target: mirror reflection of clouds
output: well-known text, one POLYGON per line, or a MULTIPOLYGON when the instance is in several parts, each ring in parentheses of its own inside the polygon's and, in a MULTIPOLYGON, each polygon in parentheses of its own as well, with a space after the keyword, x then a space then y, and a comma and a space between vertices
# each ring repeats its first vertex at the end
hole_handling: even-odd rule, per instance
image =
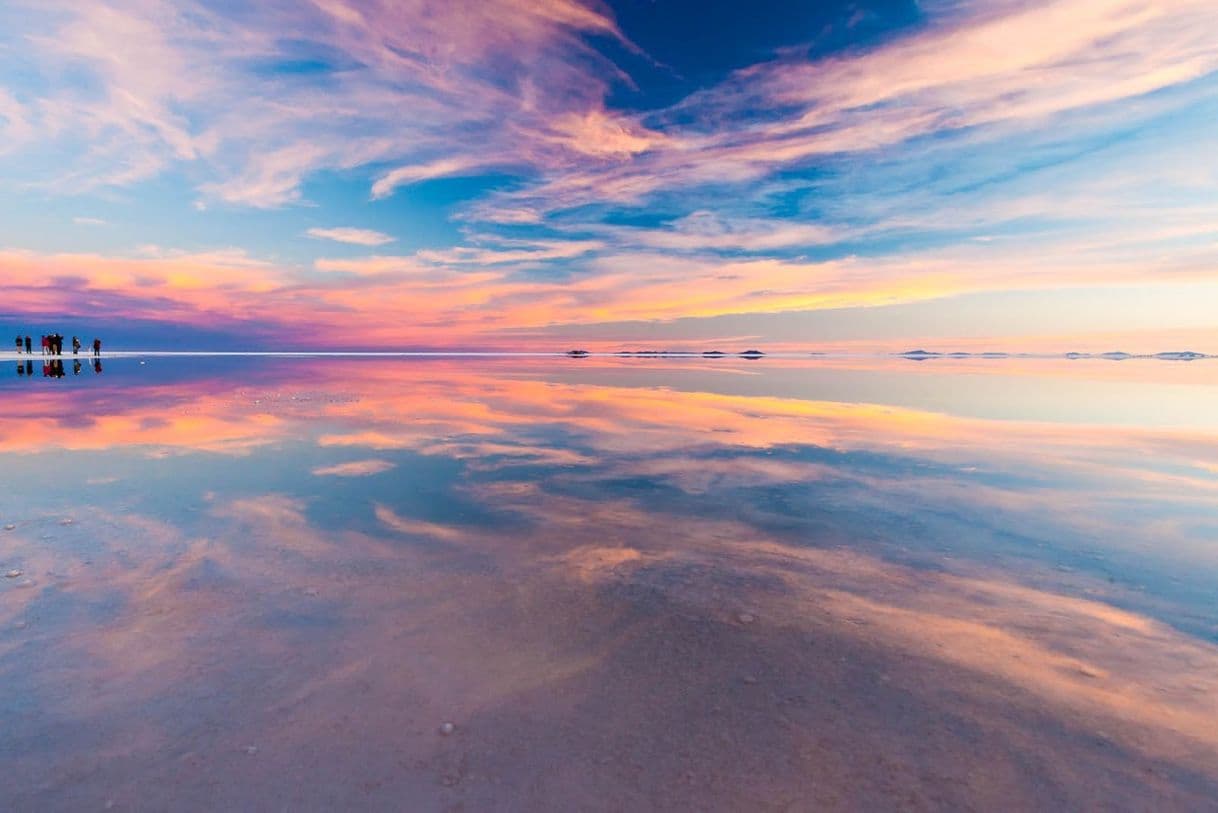
MULTIPOLYGON (((0 654, 13 767, 36 779, 18 801, 59 805, 86 798, 168 801, 147 779, 175 775, 192 799, 240 801, 242 788, 293 795, 287 777, 330 792, 367 770, 373 799, 490 800, 512 783, 542 782, 537 799, 574 799, 576 776, 622 788, 641 752, 659 777, 713 806, 815 792, 811 777, 896 795, 928 792, 924 778, 838 761, 854 750, 956 776, 952 801, 1147 798, 1148 792, 1196 808, 1214 787, 1218 618, 1213 615, 1218 444, 1203 425, 1097 424, 977 416, 978 391, 1001 398, 1014 385, 980 367, 958 413, 901 405, 909 376, 944 387, 957 375, 928 368, 857 364, 840 400, 816 387, 815 364, 690 369, 686 364, 576 366, 292 360, 248 366, 236 359, 219 374, 161 383, 155 366, 111 364, 107 379, 71 390, 8 384, 0 461, 21 475, 0 498, 4 567, 23 574, 2 584, 0 654), (438 742, 434 727, 455 716, 463 735, 438 742), (62 767, 85 763, 94 772, 66 784, 62 767), (537 780, 565 752, 567 773, 537 780), (218 775, 238 777, 226 791, 213 788, 218 775), (401 758, 378 757, 391 742, 401 758)), ((1015 378, 1023 388, 1054 388, 1057 373, 1028 366, 1015 378)), ((1190 367, 1178 385, 1208 397, 1204 368, 1190 367)), ((1093 387, 1140 387, 1102 372, 1093 387)))

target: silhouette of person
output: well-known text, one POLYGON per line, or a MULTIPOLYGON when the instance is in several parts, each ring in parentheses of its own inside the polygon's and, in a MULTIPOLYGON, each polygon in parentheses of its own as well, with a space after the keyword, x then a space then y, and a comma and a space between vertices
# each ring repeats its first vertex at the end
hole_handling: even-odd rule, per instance
POLYGON ((78 354, 81 347, 81 343, 78 337, 74 336, 72 338, 72 346, 74 355, 78 354))
POLYGON ((23 345, 23 339, 19 334, 16 338, 16 351, 19 355, 22 351, 23 345))
POLYGON ((18 376, 24 376, 25 368, 24 362, 18 360, 17 367, 17 372, 18 376))
POLYGON ((48 335, 41 335, 41 353, 45 356, 49 354, 49 350, 50 346, 49 339, 48 335))
POLYGON ((100 356, 102 344, 101 340, 97 338, 93 339, 93 354, 95 357, 100 356))
POLYGON ((28 377, 33 377, 33 365, 32 360, 26 360, 25 365, 25 372, 28 377))
POLYGON ((95 374, 100 374, 103 372, 102 363, 100 358, 95 358, 93 362, 93 367, 95 374))
POLYGON ((79 375, 81 371, 82 367, 82 363, 78 360, 74 360, 73 367, 73 375, 79 375))
POLYGON ((32 344, 31 337, 27 335, 24 339, 25 354, 32 354, 32 344))

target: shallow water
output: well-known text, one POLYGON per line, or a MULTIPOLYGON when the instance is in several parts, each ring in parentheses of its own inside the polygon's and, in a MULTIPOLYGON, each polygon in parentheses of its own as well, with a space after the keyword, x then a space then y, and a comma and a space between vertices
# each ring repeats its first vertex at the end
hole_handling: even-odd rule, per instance
POLYGON ((0 686, 0 761, 5 809, 390 810, 984 808, 1218 809, 1218 362, 853 359, 205 359, 119 358, 56 379, 0 367, 0 686))

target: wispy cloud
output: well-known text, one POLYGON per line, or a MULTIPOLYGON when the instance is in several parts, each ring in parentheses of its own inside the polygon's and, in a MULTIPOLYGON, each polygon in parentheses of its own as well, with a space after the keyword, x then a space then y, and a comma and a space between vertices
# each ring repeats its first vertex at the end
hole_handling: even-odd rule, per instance
POLYGON ((470 7, 420 0, 399 3, 322 0, 295 10, 267 6, 236 17, 202 4, 116 0, 72 6, 45 20, 30 5, 32 62, 47 71, 77 70, 94 80, 85 87, 67 86, 28 106, 6 91, 0 95, 0 118, 8 127, 67 143, 80 133, 89 137, 64 182, 130 184, 179 162, 202 162, 211 178, 200 185, 205 196, 243 205, 274 206, 299 200, 301 181, 319 170, 390 164, 376 173, 369 192, 378 200, 404 184, 502 166, 542 172, 541 182, 502 196, 503 212, 485 214, 500 222, 517 213, 610 201, 637 203, 660 190, 716 183, 750 183, 778 169, 819 157, 878 150, 926 135, 1038 126, 1050 117, 1182 85, 1218 70, 1218 20, 1208 0, 1170 0, 1148 5, 1059 0, 1019 4, 955 3, 932 15, 925 30, 861 52, 809 61, 794 54, 749 67, 665 110, 632 114, 606 109, 606 92, 622 74, 586 43, 586 34, 627 42, 606 10, 571 0, 493 0, 470 7), (312 59, 321 76, 290 70, 300 59, 312 59))
MULTIPOLYGON (((438 265, 502 265, 573 259, 605 247, 605 243, 597 240, 517 240, 493 239, 493 244, 488 246, 466 245, 444 250, 421 250, 414 256, 421 261, 438 265)), ((482 237, 483 242, 492 238, 482 237)))
POLYGON ((112 0, 66 5, 50 16, 40 4, 24 3, 23 16, 32 29, 14 43, 28 63, 49 76, 73 71, 87 82, 52 84, 35 106, 19 105, 11 94, 0 95, 0 115, 6 127, 36 134, 77 156, 46 182, 61 188, 129 184, 185 162, 199 167, 205 198, 260 208, 299 201, 302 179, 322 169, 346 170, 378 163, 400 164, 374 186, 376 198, 389 194, 395 185, 504 158, 517 134, 542 130, 553 116, 571 112, 581 115, 599 107, 611 68, 581 37, 589 33, 626 42, 607 11, 572 0, 494 0, 469 6, 426 0, 361 2, 322 0, 301 6, 261 6, 236 16, 204 3, 157 0, 112 0), (319 67, 317 72, 294 71, 301 59, 319 67), (468 151, 453 157, 454 131, 468 151))
POLYGON ((109 225, 108 221, 103 219, 94 217, 77 216, 72 219, 74 223, 78 225, 96 226, 109 225))
POLYGON ((636 160, 607 166, 583 165, 547 178, 543 183, 500 196, 505 205, 557 209, 607 202, 635 205, 664 190, 703 186, 750 184, 777 171, 821 159, 878 151, 933 134, 947 134, 968 141, 1045 126, 1052 117, 1138 97, 1173 86, 1181 86, 1218 70, 1218 17, 1206 0, 1169 0, 1151 5, 1102 3, 1091 0, 1060 0, 1027 4, 957 3, 920 33, 860 53, 808 61, 794 55, 742 69, 721 84, 696 93, 669 109, 646 116, 665 136, 648 142, 636 160))
POLYGON ((361 477, 378 474, 396 468, 392 462, 380 459, 369 459, 316 467, 311 470, 312 474, 318 476, 361 477))
POLYGON ((396 241, 392 236, 373 230, 346 227, 320 228, 307 229, 307 234, 313 238, 330 240, 345 243, 366 246, 379 246, 396 241))
POLYGON ((405 165, 394 169, 378 177, 371 187, 371 194, 374 199, 388 197, 399 187, 431 179, 462 174, 473 171, 483 166, 482 162, 477 159, 468 157, 442 159, 421 163, 405 165))

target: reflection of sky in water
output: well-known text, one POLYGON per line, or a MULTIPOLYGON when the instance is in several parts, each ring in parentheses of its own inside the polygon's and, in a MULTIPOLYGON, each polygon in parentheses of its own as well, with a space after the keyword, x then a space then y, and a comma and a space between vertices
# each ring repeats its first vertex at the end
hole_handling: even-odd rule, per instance
POLYGON ((7 687, 0 759, 34 778, 17 799, 27 806, 264 804, 285 799, 321 809, 338 799, 368 804, 566 806, 600 787, 606 807, 819 804, 1051 804, 1143 798, 1194 808, 1218 786, 1215 676, 1218 663, 1218 391, 1211 366, 1008 361, 914 366, 901 360, 799 362, 230 360, 119 360, 60 379, 2 377, 0 569, 18 574, 0 584, 0 672, 7 687), (451 738, 435 734, 446 719, 459 724, 451 738), (145 790, 169 776, 181 790, 145 790))

